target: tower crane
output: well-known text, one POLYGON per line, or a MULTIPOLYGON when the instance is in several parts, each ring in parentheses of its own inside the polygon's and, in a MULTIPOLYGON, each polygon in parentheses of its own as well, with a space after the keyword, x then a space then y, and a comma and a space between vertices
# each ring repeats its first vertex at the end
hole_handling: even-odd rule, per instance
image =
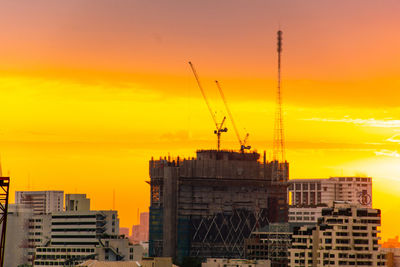
POLYGON ((217 86, 222 99, 223 99, 224 104, 233 126, 236 135, 240 145, 240 150, 242 153, 246 150, 251 149, 251 146, 247 145, 246 145, 249 135, 249 133, 247 133, 243 140, 241 138, 235 122, 232 114, 227 103, 227 101, 220 85, 218 81, 216 80, 215 82, 217 86))
POLYGON ((226 119, 225 115, 224 117, 221 122, 222 123, 218 123, 214 112, 213 112, 206 96, 203 88, 200 82, 199 78, 195 69, 192 63, 189 60, 189 64, 191 68, 197 82, 199 88, 205 101, 209 111, 215 124, 216 130, 214 130, 214 134, 218 135, 217 136, 217 148, 219 152, 220 150, 220 143, 221 135, 223 132, 227 132, 228 130, 224 125, 226 119))

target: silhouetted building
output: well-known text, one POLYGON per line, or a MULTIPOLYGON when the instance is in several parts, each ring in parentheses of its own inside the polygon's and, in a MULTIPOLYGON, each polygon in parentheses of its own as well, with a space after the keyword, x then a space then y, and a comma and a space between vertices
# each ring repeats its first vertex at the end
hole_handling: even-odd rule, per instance
POLYGON ((252 231, 265 226, 272 222, 287 222, 287 197, 288 163, 267 162, 264 155, 263 163, 259 161, 260 156, 257 152, 247 153, 229 151, 201 150, 197 152, 197 158, 183 159, 163 159, 150 161, 151 195, 149 241, 149 256, 157 256, 176 257, 180 259, 186 256, 206 258, 218 258, 222 257, 239 258, 244 256, 244 239, 249 237, 252 231), (280 169, 284 175, 273 175, 273 170, 280 169))

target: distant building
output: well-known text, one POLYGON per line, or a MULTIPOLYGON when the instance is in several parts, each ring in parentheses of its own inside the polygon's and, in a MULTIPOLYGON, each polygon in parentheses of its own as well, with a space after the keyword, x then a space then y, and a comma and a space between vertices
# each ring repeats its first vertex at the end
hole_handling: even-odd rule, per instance
POLYGON ((29 255, 30 249, 29 251, 30 245, 29 240, 31 237, 29 234, 29 220, 33 215, 33 210, 29 207, 25 205, 21 204, 9 204, 8 208, 7 221, 6 239, 5 252, 5 258, 4 267, 14 267, 20 265, 26 264, 31 257, 29 255))
POLYGON ((390 267, 400 267, 400 245, 399 238, 397 235, 396 237, 392 239, 388 239, 385 243, 384 241, 382 245, 382 250, 386 253, 387 261, 387 266, 390 267))
POLYGON ((265 155, 263 161, 259 161, 260 156, 257 152, 245 153, 229 151, 199 150, 196 158, 184 159, 170 159, 150 160, 151 196, 149 235, 149 256, 163 256, 176 258, 180 261, 187 256, 206 258, 240 258, 244 256, 244 239, 249 237, 254 229, 263 227, 272 222, 287 222, 287 200, 288 163, 267 162, 265 155), (280 174, 276 175, 278 168, 280 174))
POLYGON ((131 229, 124 227, 120 227, 119 229, 119 233, 120 235, 124 235, 125 237, 129 237, 129 230, 131 229))
POLYGON ((149 212, 143 212, 141 213, 140 214, 140 224, 138 225, 133 225, 132 230, 131 241, 135 243, 146 242, 149 240, 149 212))
POLYGON ((90 209, 90 199, 86 197, 86 194, 66 194, 65 197, 65 210, 68 211, 89 211, 90 209))
POLYGON ((31 205, 34 214, 45 214, 58 211, 63 211, 64 207, 63 205, 64 195, 64 191, 15 191, 15 203, 20 204, 31 205))
POLYGON ((270 261, 268 260, 257 260, 237 259, 216 258, 207 258, 206 262, 202 263, 202 267, 270 267, 271 265, 270 261))
POLYGON ((289 250, 290 254, 289 267, 328 266, 359 266, 363 265, 372 266, 385 266, 386 262, 384 252, 379 249, 378 240, 381 239, 377 236, 379 232, 378 228, 381 224, 381 215, 380 210, 363 207, 355 204, 341 203, 336 202, 333 207, 322 209, 322 216, 319 220, 317 225, 311 226, 307 225, 295 229, 292 238, 292 246, 289 250))

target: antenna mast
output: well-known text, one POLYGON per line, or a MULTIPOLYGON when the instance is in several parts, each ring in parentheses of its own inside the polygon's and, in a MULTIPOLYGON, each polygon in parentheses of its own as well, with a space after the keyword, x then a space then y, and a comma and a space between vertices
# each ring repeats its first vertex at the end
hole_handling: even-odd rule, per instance
POLYGON ((282 106, 281 83, 281 63, 282 41, 282 32, 280 29, 277 33, 277 41, 278 63, 278 79, 276 101, 275 121, 274 130, 273 155, 273 159, 276 165, 274 172, 275 180, 282 180, 284 177, 283 165, 285 161, 285 151, 284 132, 282 112, 282 106))

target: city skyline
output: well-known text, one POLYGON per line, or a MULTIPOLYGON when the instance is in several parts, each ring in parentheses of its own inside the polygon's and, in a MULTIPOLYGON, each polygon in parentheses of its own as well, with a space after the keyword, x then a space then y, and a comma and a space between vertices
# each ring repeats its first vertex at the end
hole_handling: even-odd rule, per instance
MULTIPOLYGON (((400 185, 399 148, 398 68, 400 36, 395 34, 400 23, 397 18, 400 7, 396 1, 388 1, 383 4, 370 1, 323 3, 311 0, 309 6, 299 1, 254 1, 251 5, 243 1, 203 1, 199 3, 177 1, 148 3, 117 1, 112 5, 104 1, 91 2, 67 1, 55 3, 48 1, 34 2, 24 1, 24 5, 1 0, 3 33, 0 37, 0 97, 3 101, 3 115, 0 120, 0 153, 4 174, 12 176, 10 202, 14 202, 14 192, 25 190, 62 190, 68 193, 86 193, 93 201, 93 209, 112 209, 114 203, 121 219, 121 226, 130 227, 137 222, 137 208, 144 212, 149 207, 148 164, 152 157, 177 156, 194 156, 197 148, 216 148, 212 122, 187 62, 193 60, 219 119, 225 111, 213 81, 219 79, 242 134, 250 133, 250 144, 260 152, 266 149, 268 158, 272 158, 272 149, 276 78, 276 30, 283 29, 282 82, 287 159, 290 163, 290 178, 327 178, 331 176, 367 176, 373 178, 373 207, 382 209, 382 236, 385 240, 400 234, 396 224, 398 217, 396 207, 400 185)), ((229 132, 222 136, 222 149, 239 149, 232 126, 228 120, 229 132)))

